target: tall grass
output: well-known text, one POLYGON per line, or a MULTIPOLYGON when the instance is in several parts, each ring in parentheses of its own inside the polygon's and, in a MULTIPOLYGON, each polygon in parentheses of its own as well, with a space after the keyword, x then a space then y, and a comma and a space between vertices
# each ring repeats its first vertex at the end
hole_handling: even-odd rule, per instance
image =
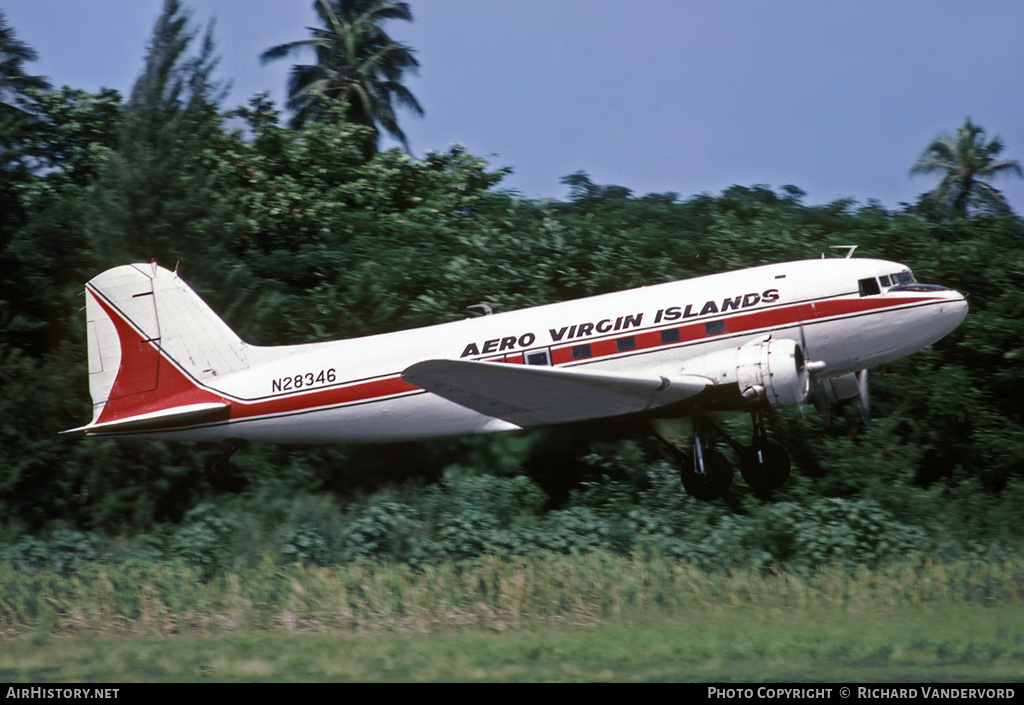
POLYGON ((474 628, 500 631, 546 625, 591 626, 609 622, 672 619, 752 607, 765 614, 793 612, 854 613, 953 603, 988 605, 1024 602, 1024 560, 937 562, 921 555, 874 569, 834 565, 806 575, 769 570, 747 569, 712 571, 656 555, 624 557, 601 552, 580 555, 486 556, 461 562, 413 567, 402 564, 359 562, 331 567, 281 566, 270 560, 242 572, 225 572, 206 579, 202 571, 177 561, 124 565, 84 564, 69 576, 51 572, 21 573, 10 563, 0 563, 0 636, 13 637, 29 634, 108 636, 127 635, 217 634, 258 630, 335 633, 442 632, 474 628))

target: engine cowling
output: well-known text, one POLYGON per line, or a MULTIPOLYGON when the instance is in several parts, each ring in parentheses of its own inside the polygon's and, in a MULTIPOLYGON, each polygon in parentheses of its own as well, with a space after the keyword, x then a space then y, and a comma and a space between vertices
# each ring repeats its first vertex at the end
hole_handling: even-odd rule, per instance
POLYGON ((737 381, 741 394, 749 400, 763 399, 773 408, 795 405, 805 402, 809 391, 809 377, 804 356, 801 347, 794 340, 768 338, 739 348, 737 358, 737 381))
POLYGON ((807 398, 809 391, 809 375, 803 351, 797 342, 786 338, 776 338, 767 337, 749 343, 743 346, 701 356, 687 361, 682 367, 682 372, 711 378, 716 386, 735 385, 740 395, 751 404, 766 403, 773 408, 802 404, 807 398))
POLYGON ((855 398, 860 394, 860 384, 857 373, 850 373, 839 376, 822 379, 815 387, 814 393, 816 401, 819 394, 824 402, 839 402, 855 398))

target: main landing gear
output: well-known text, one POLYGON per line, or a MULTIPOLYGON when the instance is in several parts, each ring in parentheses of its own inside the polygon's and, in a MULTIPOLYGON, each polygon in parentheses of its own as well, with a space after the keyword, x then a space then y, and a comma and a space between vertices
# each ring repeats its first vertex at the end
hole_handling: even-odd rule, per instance
POLYGON ((683 455, 680 470, 680 478, 684 488, 694 498, 704 501, 710 501, 721 498, 728 492, 734 477, 732 465, 722 453, 709 447, 706 441, 704 430, 707 422, 702 416, 696 414, 693 418, 694 433, 691 453, 683 455))
POLYGON ((680 478, 684 489, 694 498, 704 501, 711 501, 725 496, 731 486, 734 475, 733 467, 724 454, 709 445, 709 430, 714 432, 715 437, 725 439, 740 454, 740 472, 747 484, 756 495, 768 495, 782 486, 790 476, 791 464, 788 454, 780 445, 767 439, 762 412, 755 412, 751 414, 753 426, 753 441, 749 447, 745 447, 735 441, 702 414, 698 413, 692 416, 693 431, 692 444, 688 450, 684 450, 664 425, 654 425, 655 433, 681 457, 680 478))
POLYGON ((753 440, 752 445, 742 451, 740 458, 740 472, 747 484, 755 494, 767 495, 780 488, 790 478, 791 464, 788 454, 782 446, 766 439, 763 414, 759 412, 751 413, 753 426, 753 440))

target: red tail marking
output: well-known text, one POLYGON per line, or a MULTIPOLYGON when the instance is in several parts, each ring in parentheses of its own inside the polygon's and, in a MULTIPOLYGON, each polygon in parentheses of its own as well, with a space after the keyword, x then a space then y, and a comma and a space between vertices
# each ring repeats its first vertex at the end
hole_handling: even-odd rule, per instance
POLYGON ((173 364, 160 350, 157 341, 145 340, 123 316, 100 298, 92 294, 114 324, 120 342, 121 356, 119 368, 106 403, 96 423, 102 423, 185 405, 224 400, 220 396, 199 387, 173 364))

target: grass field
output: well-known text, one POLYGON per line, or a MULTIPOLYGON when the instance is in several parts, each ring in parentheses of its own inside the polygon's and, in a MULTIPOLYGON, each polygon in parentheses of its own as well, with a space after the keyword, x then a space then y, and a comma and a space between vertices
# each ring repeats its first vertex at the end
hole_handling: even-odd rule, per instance
POLYGON ((600 555, 488 560, 416 570, 403 566, 265 567, 257 571, 203 582, 181 565, 116 570, 109 566, 71 576, 19 575, 0 566, 0 622, 7 637, 0 644, 0 682, 293 681, 878 681, 1019 682, 1024 680, 1024 561, 936 565, 922 558, 872 571, 831 568, 806 577, 754 570, 708 573, 669 561, 600 555))
POLYGON ((621 623, 590 627, 563 625, 498 632, 473 629, 441 634, 340 634, 261 632, 215 636, 136 637, 123 639, 96 637, 25 637, 4 643, 0 680, 10 682, 89 682, 112 683, 171 681, 401 681, 713 681, 717 682, 812 681, 1021 682, 1024 678, 1024 621, 1017 606, 984 607, 959 605, 936 610, 911 608, 888 613, 760 612, 750 607, 693 614, 657 623, 621 623))

